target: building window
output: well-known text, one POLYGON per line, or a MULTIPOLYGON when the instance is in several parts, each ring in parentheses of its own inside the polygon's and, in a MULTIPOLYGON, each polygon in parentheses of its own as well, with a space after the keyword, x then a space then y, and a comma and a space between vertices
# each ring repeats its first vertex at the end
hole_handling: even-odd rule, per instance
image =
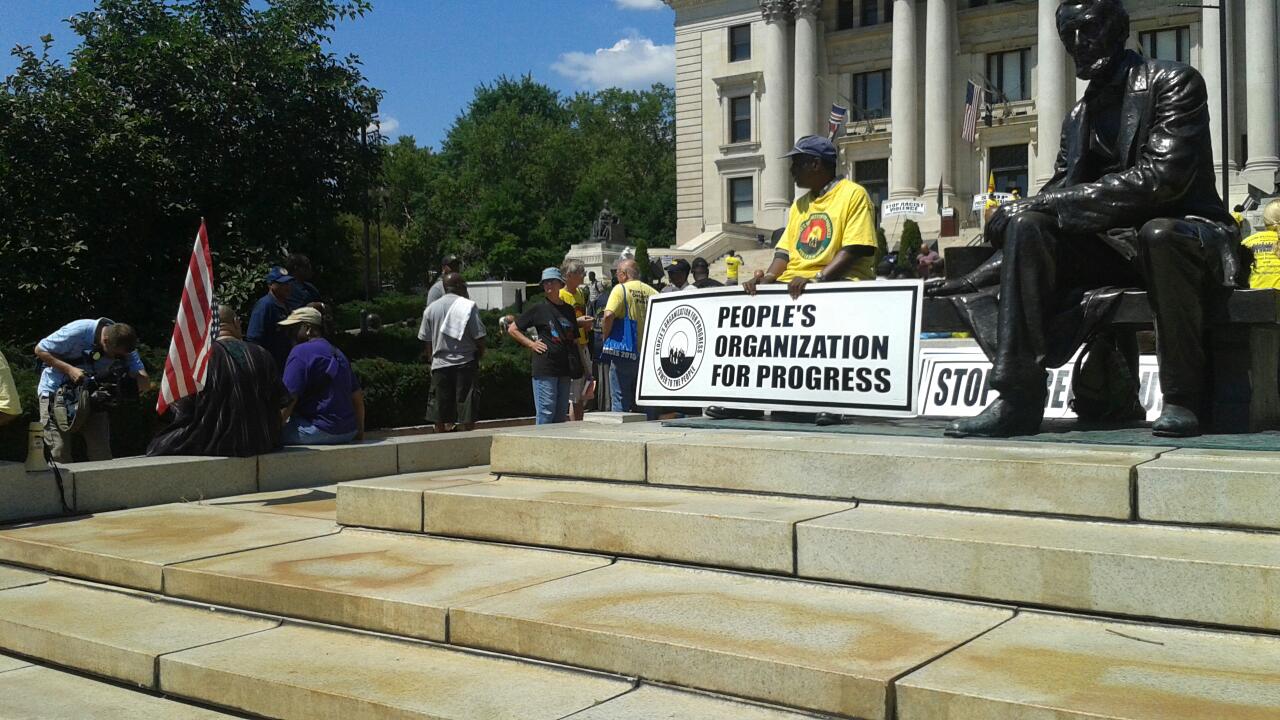
POLYGON ((997 192, 1009 192, 1016 187, 1024 198, 1028 195, 1028 153, 1026 144, 992 147, 989 152, 989 164, 995 179, 995 187, 997 192))
POLYGON ((754 220, 753 177, 739 177, 728 179, 729 199, 729 222, 737 224, 751 224, 754 220))
POLYGON ((860 13, 860 26, 869 26, 879 24, 879 0, 861 0, 860 13))
POLYGON ((752 138, 751 117, 751 95, 729 98, 730 110, 730 143, 736 143, 750 142, 752 138))
POLYGON ((854 0, 839 0, 837 7, 837 30, 846 30, 854 27, 853 19, 854 15, 854 0))
POLYGON ((1184 63, 1190 63, 1190 38, 1188 26, 1163 30, 1139 32, 1139 43, 1143 54, 1148 58, 1173 61, 1184 63))
POLYGON ((888 195, 888 159, 883 159, 856 161, 853 170, 854 180, 866 190, 877 210, 877 218, 880 207, 888 195))
POLYGON ((994 102, 1009 102, 1029 99, 1030 81, 1029 83, 1028 48, 1005 52, 988 54, 986 63, 987 79, 995 91, 994 102))
POLYGON ((863 73, 854 74, 852 78, 852 89, 851 96, 855 105, 852 111, 853 119, 862 120, 889 117, 891 106, 891 72, 887 69, 863 73))
POLYGON ((751 59, 751 26, 748 24, 729 27, 729 63, 751 59))

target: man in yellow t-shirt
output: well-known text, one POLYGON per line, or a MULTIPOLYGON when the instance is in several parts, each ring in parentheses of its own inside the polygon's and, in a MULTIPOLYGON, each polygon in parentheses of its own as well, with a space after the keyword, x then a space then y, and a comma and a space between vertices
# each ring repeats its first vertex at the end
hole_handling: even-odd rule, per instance
POLYGON ((1250 288, 1280 288, 1280 232, 1280 198, 1270 201, 1265 207, 1262 215, 1265 229, 1251 235, 1241 243, 1253 253, 1253 261, 1249 282, 1250 288))
MULTIPOLYGON (((635 323, 637 353, 635 358, 610 357, 611 410, 615 412, 631 412, 635 406, 636 388, 639 369, 639 352, 643 337, 648 298, 658 292, 641 280, 639 267, 633 259, 624 259, 617 264, 616 272, 619 282, 612 288, 606 306, 602 323, 602 336, 608 338, 615 322, 621 322, 624 317, 630 317, 635 323)), ((644 412, 652 420, 657 416, 647 407, 644 412)))
POLYGON ((737 256, 734 250, 729 250, 725 258, 727 285, 737 285, 738 281, 740 268, 743 264, 743 260, 737 256))
POLYGON ((578 325, 577 349, 584 371, 583 377, 570 382, 570 420, 582 420, 585 409, 584 393, 587 387, 593 381, 594 375, 589 349, 588 333, 593 323, 593 319, 587 312, 588 294, 587 287, 583 284, 586 276, 585 265, 579 260, 566 260, 561 269, 566 284, 559 292, 561 299, 574 310, 578 325))
POLYGON ((6 358, 0 352, 0 427, 22 416, 21 404, 14 380, 6 358))

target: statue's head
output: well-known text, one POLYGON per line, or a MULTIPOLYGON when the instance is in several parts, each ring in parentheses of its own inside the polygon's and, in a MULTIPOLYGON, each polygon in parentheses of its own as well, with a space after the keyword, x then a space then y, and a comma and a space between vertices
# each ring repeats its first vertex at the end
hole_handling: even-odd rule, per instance
POLYGON ((1124 50, 1129 33, 1129 17, 1121 0, 1063 0, 1056 13, 1058 33, 1067 51, 1074 58, 1077 78, 1088 80, 1107 76, 1124 50))

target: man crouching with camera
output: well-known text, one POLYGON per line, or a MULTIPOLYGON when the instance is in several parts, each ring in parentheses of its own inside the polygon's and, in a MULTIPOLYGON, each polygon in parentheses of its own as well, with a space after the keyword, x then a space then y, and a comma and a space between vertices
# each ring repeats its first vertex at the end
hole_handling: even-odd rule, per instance
POLYGON ((38 406, 46 444, 53 459, 62 463, 73 462, 73 437, 78 434, 84 438, 88 461, 111 459, 109 415, 106 410, 125 399, 135 398, 150 387, 150 381, 136 348, 137 336, 132 326, 102 318, 72 321, 36 344, 35 355, 44 366, 38 387, 38 406))

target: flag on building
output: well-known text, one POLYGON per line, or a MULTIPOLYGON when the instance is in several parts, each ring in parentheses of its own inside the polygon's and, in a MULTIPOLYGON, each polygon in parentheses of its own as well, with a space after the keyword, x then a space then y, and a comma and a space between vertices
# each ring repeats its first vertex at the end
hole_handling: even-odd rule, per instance
POLYGON ((967 82, 965 105, 962 128, 962 140, 973 145, 976 139, 977 121, 980 107, 983 103, 985 91, 977 86, 971 80, 967 82))
POLYGON ((829 139, 834 139, 839 131, 841 126, 847 122, 849 109, 833 103, 830 114, 829 121, 829 139))
POLYGON ((994 172, 993 171, 989 173, 989 177, 987 187, 987 193, 990 195, 996 191, 994 172))
POLYGON ((195 241, 186 276, 157 401, 157 414, 163 414, 171 403, 202 390, 206 379, 213 325, 213 281, 210 248, 205 223, 202 219, 195 241))

